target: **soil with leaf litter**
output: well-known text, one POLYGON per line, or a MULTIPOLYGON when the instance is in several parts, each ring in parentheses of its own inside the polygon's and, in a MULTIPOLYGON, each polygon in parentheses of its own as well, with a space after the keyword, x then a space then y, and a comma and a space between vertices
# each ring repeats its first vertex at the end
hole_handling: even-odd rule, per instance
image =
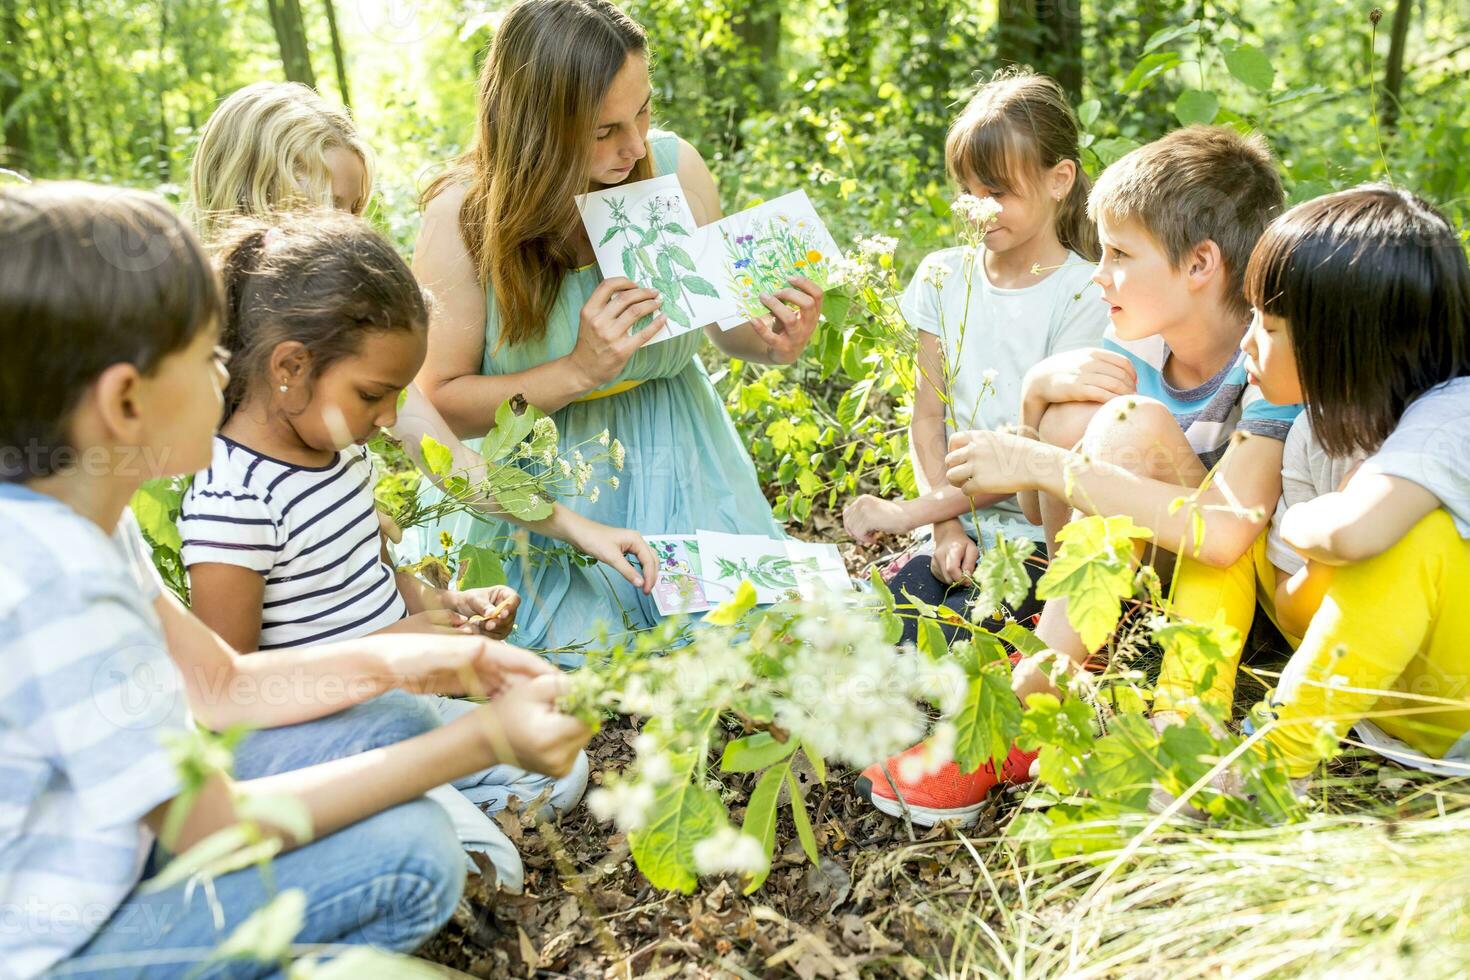
MULTIPOLYGON (((787 808, 782 808, 772 872, 763 887, 750 897, 742 895, 739 877, 706 878, 693 896, 655 891, 635 868, 625 836, 581 807, 553 826, 539 825, 519 806, 497 817, 522 854, 526 872, 524 895, 510 895, 496 890, 492 874, 470 877, 458 913, 420 955, 479 977, 729 976, 831 978, 879 975, 920 977, 947 954, 950 932, 935 915, 934 901, 947 895, 961 899, 976 886, 976 863, 946 828, 911 828, 868 807, 853 790, 856 771, 829 770, 826 786, 798 766, 822 862, 813 867, 802 851, 787 808)), ((594 787, 603 773, 619 771, 631 763, 637 727, 628 719, 613 719, 588 746, 594 787)), ((1008 797, 998 793, 967 837, 992 834, 1008 797)), ((748 799, 758 773, 724 777, 726 802, 748 799)), ((735 804, 731 815, 738 826, 744 809, 735 804)))

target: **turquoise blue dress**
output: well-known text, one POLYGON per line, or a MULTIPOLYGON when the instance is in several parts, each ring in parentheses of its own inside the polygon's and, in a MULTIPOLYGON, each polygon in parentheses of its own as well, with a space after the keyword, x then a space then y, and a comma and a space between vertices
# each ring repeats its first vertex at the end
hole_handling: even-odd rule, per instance
MULTIPOLYGON (((566 406, 553 414, 564 448, 594 438, 605 429, 625 446, 626 458, 616 491, 605 484, 612 469, 599 467, 600 497, 595 503, 582 496, 561 501, 568 508, 606 525, 634 528, 645 535, 688 534, 700 529, 783 537, 760 487, 754 465, 697 354, 706 337, 698 330, 638 350, 608 388, 631 379, 643 382, 629 391, 566 406)), ((523 596, 512 642, 543 651, 561 666, 577 666, 582 655, 557 649, 595 642, 603 625, 611 635, 657 624, 656 605, 613 570, 603 565, 581 566, 562 554, 538 554, 538 549, 566 548, 559 542, 532 533, 529 558, 515 556, 514 525, 457 514, 433 527, 419 530, 419 552, 436 549, 440 530, 446 530, 459 542, 496 545, 504 551, 508 583, 523 596)), ((499 309, 488 285, 486 335, 481 374, 488 375, 517 373, 570 354, 578 335, 581 309, 603 277, 595 264, 566 274, 541 340, 499 347, 499 309)), ((656 173, 672 173, 676 170, 677 140, 673 134, 650 131, 649 142, 656 173)))

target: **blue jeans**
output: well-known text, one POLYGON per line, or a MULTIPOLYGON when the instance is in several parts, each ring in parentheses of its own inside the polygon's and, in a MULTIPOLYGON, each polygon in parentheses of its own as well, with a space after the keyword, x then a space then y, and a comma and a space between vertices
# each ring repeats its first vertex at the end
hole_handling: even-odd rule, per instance
MULTIPOLYGON (((273 890, 254 866, 216 878, 210 891, 188 882, 154 893, 132 892, 83 948, 56 968, 57 975, 117 978, 183 976, 274 894, 293 888, 305 891, 306 911, 297 944, 371 945, 407 953, 417 948, 446 922, 458 903, 466 874, 463 852, 443 808, 424 797, 387 810, 272 860, 273 890)), ((299 726, 253 732, 241 749, 236 769, 247 779, 303 767, 392 744, 433 728, 439 721, 432 706, 396 692, 309 724, 311 738, 281 738, 299 726), (273 744, 282 751, 261 751, 273 744)), ((201 977, 253 978, 275 974, 275 964, 233 960, 210 968, 201 977)))

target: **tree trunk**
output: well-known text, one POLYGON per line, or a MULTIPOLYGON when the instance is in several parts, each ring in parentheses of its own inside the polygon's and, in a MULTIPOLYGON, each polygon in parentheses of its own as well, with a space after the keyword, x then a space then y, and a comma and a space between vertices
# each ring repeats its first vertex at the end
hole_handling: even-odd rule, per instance
POLYGON ((1050 0, 1038 5, 1037 16, 1042 49, 1037 53, 1038 68, 1053 76, 1062 86, 1074 104, 1081 103, 1083 79, 1081 0, 1050 0))
POLYGON ((309 48, 299 0, 267 0, 274 31, 277 39, 283 68, 288 81, 300 82, 314 88, 316 81, 309 57, 309 48))
POLYGON ((3 131, 3 146, 0 150, 0 165, 21 169, 26 168, 30 150, 27 117, 25 111, 11 112, 22 95, 21 72, 21 51, 23 34, 19 21, 19 14, 15 0, 0 0, 0 41, 6 52, 7 73, 0 74, 0 117, 5 120, 3 131))
POLYGON ((1392 24, 1389 53, 1385 69, 1384 90, 1381 112, 1381 118, 1384 129, 1391 131, 1396 129, 1401 104, 1406 44, 1412 9, 1412 0, 1398 0, 1392 24))
MULTIPOLYGON (((997 59, 1005 64, 1035 66, 1039 49, 1038 43, 1040 31, 1037 16, 1037 0, 997 0, 997 59)), ((1042 0, 1044 6, 1048 0, 1042 0)))
POLYGON ((334 0, 323 0, 330 34, 333 55, 340 98, 343 104, 350 107, 351 102, 349 93, 344 51, 338 28, 334 0))
POLYGON ((781 6, 777 0, 752 0, 738 6, 731 23, 732 32, 742 45, 741 57, 750 67, 750 78, 757 88, 762 108, 773 109, 780 92, 781 6))

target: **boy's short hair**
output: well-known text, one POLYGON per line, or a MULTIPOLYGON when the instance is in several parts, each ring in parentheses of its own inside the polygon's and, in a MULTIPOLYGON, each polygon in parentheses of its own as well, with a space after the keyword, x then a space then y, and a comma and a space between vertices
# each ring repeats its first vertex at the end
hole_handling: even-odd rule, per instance
POLYGON ((1176 268, 1192 248, 1209 239, 1218 245, 1227 268, 1230 307, 1244 317, 1251 311, 1243 292, 1244 275, 1250 254, 1264 230, 1284 206, 1284 189, 1265 139, 1258 134, 1246 136, 1229 127, 1196 125, 1180 129, 1129 153, 1102 172, 1088 201, 1089 217, 1117 222, 1137 219, 1158 242, 1176 268))
POLYGON ((71 415, 88 387, 111 365, 128 362, 147 375, 167 356, 188 346, 200 331, 221 320, 222 305, 217 276, 194 235, 158 195, 69 181, 0 188, 0 452, 0 482, 19 482, 49 475, 64 467, 71 446, 68 431, 71 415))

